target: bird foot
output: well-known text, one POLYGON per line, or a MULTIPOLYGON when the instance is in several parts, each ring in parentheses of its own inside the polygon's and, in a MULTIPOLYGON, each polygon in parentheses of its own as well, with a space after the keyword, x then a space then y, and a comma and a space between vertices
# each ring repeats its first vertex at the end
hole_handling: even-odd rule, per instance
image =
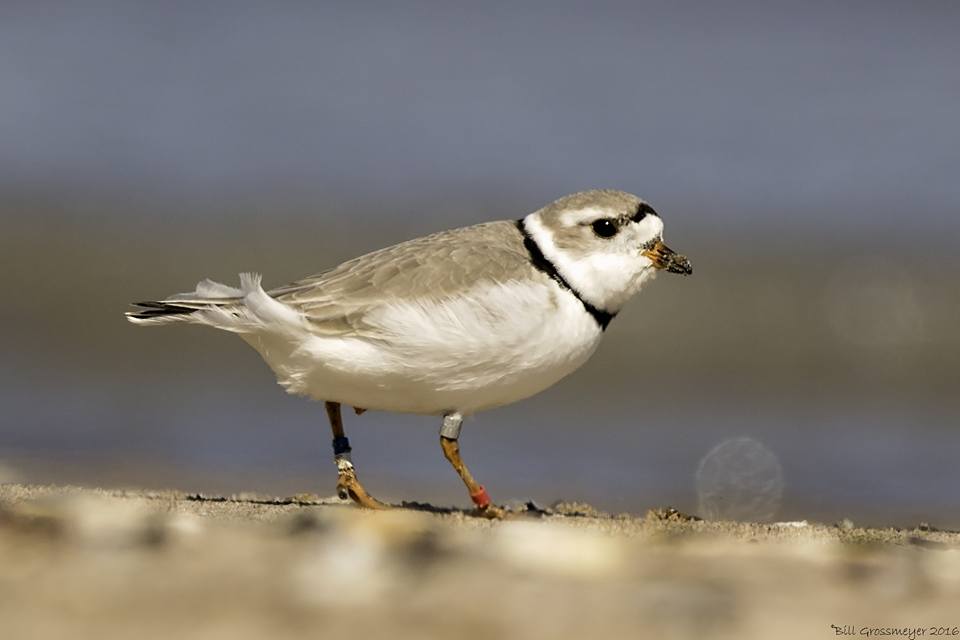
POLYGON ((480 485, 473 484, 469 494, 476 507, 475 512, 477 516, 498 520, 503 519, 506 515, 506 511, 492 502, 489 495, 484 487, 480 485))
POLYGON ((478 507, 473 511, 476 516, 492 520, 503 520, 507 515, 506 510, 491 503, 483 507, 478 507))
POLYGON ((372 509, 387 509, 391 508, 391 506, 378 500, 369 494, 362 485, 357 476, 355 469, 350 461, 345 459, 340 459, 338 462, 338 474, 337 491, 340 498, 343 499, 350 498, 357 504, 362 507, 372 509))

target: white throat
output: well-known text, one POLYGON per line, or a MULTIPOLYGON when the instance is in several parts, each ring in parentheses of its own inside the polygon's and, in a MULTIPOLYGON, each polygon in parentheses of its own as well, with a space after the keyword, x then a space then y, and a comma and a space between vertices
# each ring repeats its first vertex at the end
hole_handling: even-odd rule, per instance
POLYGON ((583 299, 602 311, 617 313, 630 298, 639 291, 643 284, 655 276, 655 270, 649 260, 641 255, 639 247, 635 254, 593 252, 583 256, 574 256, 556 246, 552 233, 542 222, 537 212, 524 217, 524 226, 543 254, 583 299))

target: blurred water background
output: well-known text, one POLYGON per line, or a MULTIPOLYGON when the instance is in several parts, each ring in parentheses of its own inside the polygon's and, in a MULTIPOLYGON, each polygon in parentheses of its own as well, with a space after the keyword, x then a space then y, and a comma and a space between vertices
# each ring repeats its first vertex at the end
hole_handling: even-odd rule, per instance
MULTIPOLYGON (((477 416, 464 426, 464 456, 495 498, 578 499, 618 512, 669 504, 696 512, 695 476, 702 457, 723 441, 747 436, 763 444, 782 465, 782 519, 851 517, 857 523, 960 525, 960 428, 958 424, 960 168, 960 7, 951 2, 734 3, 452 3, 13 2, 0 8, 0 248, 4 257, 0 378, 0 463, 25 481, 169 487, 203 491, 332 492, 335 480, 323 407, 284 394, 255 353, 231 335, 190 327, 143 329, 125 323, 125 303, 190 289, 203 276, 234 283, 238 271, 259 270, 275 286, 378 247, 443 228, 522 215, 567 192, 611 186, 642 194, 664 215, 668 243, 693 259, 693 278, 661 276, 615 320, 596 357, 575 375, 532 400, 477 416)), ((370 413, 346 421, 362 479, 379 497, 465 504, 463 489, 438 450, 437 419, 370 413)))

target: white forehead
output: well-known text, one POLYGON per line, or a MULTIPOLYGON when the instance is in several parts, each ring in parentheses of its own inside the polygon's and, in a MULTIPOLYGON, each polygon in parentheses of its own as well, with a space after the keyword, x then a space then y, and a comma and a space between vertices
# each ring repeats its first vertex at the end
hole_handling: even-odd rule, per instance
POLYGON ((657 215, 653 215, 647 214, 638 224, 638 229, 643 236, 652 237, 658 237, 662 236, 664 226, 661 218, 657 215))

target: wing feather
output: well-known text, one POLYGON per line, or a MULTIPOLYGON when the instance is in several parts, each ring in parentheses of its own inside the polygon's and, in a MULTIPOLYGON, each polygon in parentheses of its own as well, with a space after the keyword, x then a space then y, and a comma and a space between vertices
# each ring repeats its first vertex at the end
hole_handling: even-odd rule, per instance
POLYGON ((394 302, 432 301, 465 295, 473 288, 484 283, 502 283, 516 280, 529 273, 529 261, 522 244, 522 236, 513 222, 500 221, 446 231, 408 241, 358 257, 330 270, 269 291, 269 295, 301 312, 319 333, 339 334, 364 331, 364 319, 372 310, 394 302))

